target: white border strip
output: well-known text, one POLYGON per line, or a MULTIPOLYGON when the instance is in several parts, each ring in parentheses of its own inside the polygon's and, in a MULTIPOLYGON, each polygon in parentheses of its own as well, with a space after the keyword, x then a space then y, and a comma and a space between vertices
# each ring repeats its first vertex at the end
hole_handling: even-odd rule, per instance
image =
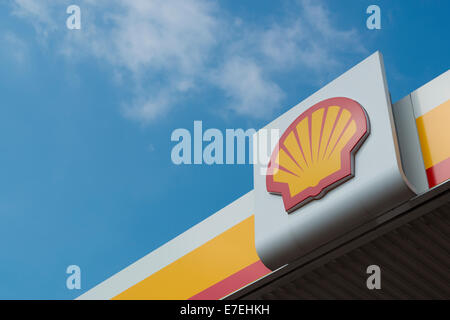
POLYGON ((450 99, 450 70, 448 70, 442 74, 429 82, 423 86, 411 93, 411 97, 415 115, 416 119, 417 118, 423 115, 450 99))

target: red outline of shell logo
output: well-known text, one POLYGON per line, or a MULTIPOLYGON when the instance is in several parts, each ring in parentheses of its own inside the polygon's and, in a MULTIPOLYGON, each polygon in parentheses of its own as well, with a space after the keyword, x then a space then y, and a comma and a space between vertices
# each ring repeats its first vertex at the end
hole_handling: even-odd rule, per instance
POLYGON ((281 195, 283 200, 286 212, 290 213, 309 202, 322 197, 330 190, 350 179, 354 176, 354 155, 369 134, 369 121, 366 112, 359 103, 351 99, 343 97, 337 97, 321 101, 301 114, 284 132, 272 154, 267 171, 266 181, 267 191, 273 194, 281 195))

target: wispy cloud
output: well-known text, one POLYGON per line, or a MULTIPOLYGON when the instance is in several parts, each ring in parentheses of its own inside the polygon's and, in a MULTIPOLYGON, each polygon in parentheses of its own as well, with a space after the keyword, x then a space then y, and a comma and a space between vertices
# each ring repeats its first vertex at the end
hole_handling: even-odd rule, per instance
POLYGON ((269 117, 280 107, 285 94, 274 79, 285 72, 296 70, 307 72, 308 77, 321 77, 324 72, 340 66, 340 56, 344 53, 357 53, 365 50, 356 31, 338 29, 331 21, 331 15, 320 1, 301 0, 296 8, 295 15, 287 14, 285 19, 268 27, 249 26, 237 17, 225 18, 217 4, 206 0, 130 0, 85 0, 81 2, 83 21, 82 31, 68 32, 62 22, 56 29, 56 21, 61 21, 61 8, 69 3, 44 0, 13 0, 13 14, 25 18, 33 24, 38 33, 50 36, 54 33, 65 38, 59 51, 69 59, 74 60, 88 56, 97 58, 99 62, 108 64, 113 70, 116 79, 125 79, 132 85, 134 98, 123 103, 123 113, 126 117, 145 123, 150 122, 165 114, 181 103, 185 93, 212 85, 222 91, 229 111, 238 115, 250 117, 269 117))
POLYGON ((16 34, 12 32, 8 31, 0 35, 0 52, 3 51, 4 55, 8 56, 16 65, 22 66, 27 63, 28 47, 27 43, 16 34))
MULTIPOLYGON (((187 90, 194 88, 202 75, 206 71, 211 52, 216 42, 214 33, 218 30, 218 21, 214 18, 216 8, 208 2, 201 0, 178 0, 174 1, 156 0, 152 1, 138 0, 134 1, 117 0, 108 3, 114 6, 100 23, 89 25, 73 38, 68 38, 65 45, 67 56, 74 56, 81 47, 84 52, 110 64, 121 77, 129 78, 132 84, 134 97, 132 101, 124 103, 123 114, 127 117, 145 123, 153 120, 171 110, 187 90)), ((105 8, 105 2, 95 2, 82 11, 89 14, 101 16, 100 12, 105 8)))
POLYGON ((12 3, 12 14, 26 19, 32 24, 40 36, 46 36, 50 32, 55 31, 56 27, 55 21, 52 12, 55 2, 51 0, 14 0, 12 3))
POLYGON ((283 92, 276 83, 265 77, 263 68, 250 58, 244 58, 237 56, 231 56, 226 61, 214 75, 212 80, 218 87, 224 91, 226 95, 230 100, 229 108, 240 115, 250 116, 260 118, 266 118, 272 115, 274 110, 279 108, 284 95, 283 92))
POLYGON ((299 9, 294 16, 287 17, 286 20, 273 25, 268 29, 261 33, 260 42, 262 52, 268 60, 281 69, 286 68, 300 68, 304 71, 313 72, 318 74, 332 70, 340 65, 342 54, 363 53, 368 53, 364 46, 358 33, 355 29, 343 30, 339 29, 332 21, 331 14, 320 1, 303 0, 299 2, 299 9))

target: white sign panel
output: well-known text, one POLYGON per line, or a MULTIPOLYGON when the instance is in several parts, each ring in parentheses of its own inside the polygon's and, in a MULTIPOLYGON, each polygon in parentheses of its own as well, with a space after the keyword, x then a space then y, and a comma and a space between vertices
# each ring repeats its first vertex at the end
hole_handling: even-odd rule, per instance
POLYGON ((273 150, 268 170, 261 164, 254 164, 256 248, 261 259, 269 268, 274 269, 292 261, 332 241, 364 223, 410 199, 415 194, 403 171, 399 155, 390 99, 386 83, 381 55, 378 51, 263 128, 266 132, 278 129, 281 135, 278 146, 273 150))

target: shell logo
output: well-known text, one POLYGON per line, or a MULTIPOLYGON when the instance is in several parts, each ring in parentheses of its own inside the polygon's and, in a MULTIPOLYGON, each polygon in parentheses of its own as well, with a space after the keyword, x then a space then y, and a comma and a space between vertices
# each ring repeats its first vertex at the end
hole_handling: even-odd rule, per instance
POLYGON ((369 134, 369 123, 368 116, 360 104, 352 99, 341 97, 336 97, 319 102, 301 114, 284 132, 271 156, 267 171, 266 180, 267 191, 271 193, 281 195, 283 200, 286 212, 290 213, 312 200, 321 198, 331 189, 350 179, 354 176, 354 155, 369 134))

